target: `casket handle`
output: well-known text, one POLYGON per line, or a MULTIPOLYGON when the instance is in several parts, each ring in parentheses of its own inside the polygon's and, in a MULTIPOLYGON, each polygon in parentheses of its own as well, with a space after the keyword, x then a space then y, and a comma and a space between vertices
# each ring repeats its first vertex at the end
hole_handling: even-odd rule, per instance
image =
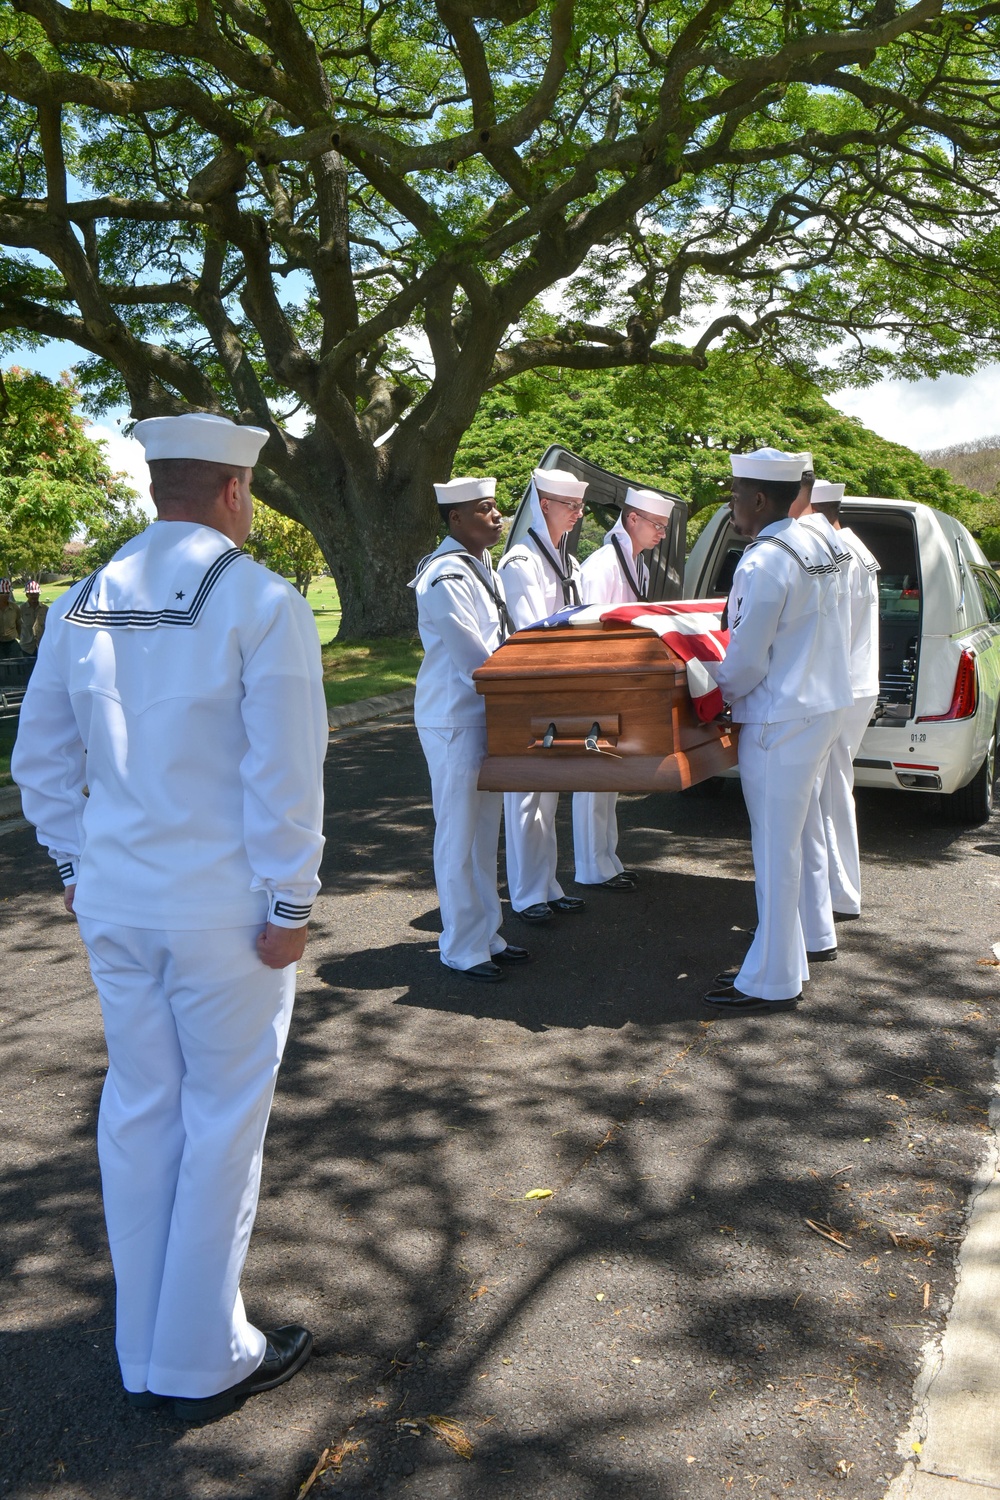
POLYGON ((542 751, 573 754, 592 753, 617 756, 610 747, 616 745, 620 734, 620 715, 607 715, 596 718, 575 716, 561 716, 556 720, 532 718, 529 726, 535 737, 528 747, 529 751, 542 751))

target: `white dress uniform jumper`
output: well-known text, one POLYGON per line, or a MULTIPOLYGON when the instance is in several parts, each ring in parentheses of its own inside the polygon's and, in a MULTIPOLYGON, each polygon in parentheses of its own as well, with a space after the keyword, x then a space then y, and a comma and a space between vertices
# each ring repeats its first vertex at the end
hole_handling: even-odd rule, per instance
POLYGON ((861 869, 854 794, 854 761, 875 708, 879 692, 879 616, 878 561, 852 529, 842 527, 834 533, 842 546, 851 553, 853 565, 850 571, 851 603, 851 676, 854 701, 845 713, 842 730, 833 748, 821 790, 820 799, 828 861, 828 872, 833 911, 849 916, 861 913, 861 869))
MULTIPOLYGON (((830 860, 822 804, 822 791, 829 777, 829 757, 811 795, 802 840, 802 872, 800 886, 799 908, 806 953, 833 953, 838 945, 834 922, 830 873, 830 860)), ((838 611, 846 656, 850 660, 852 626, 852 599, 855 587, 853 575, 857 570, 856 560, 839 539, 840 535, 825 516, 817 512, 800 518, 800 524, 813 532, 827 549, 838 570, 831 578, 836 589, 838 611)), ((843 736, 843 717, 838 740, 843 736)), ((844 717, 851 712, 847 707, 844 717)))
POLYGON ((503 643, 509 628, 503 588, 487 553, 476 559, 451 535, 419 565, 414 581, 419 631, 425 654, 416 681, 414 719, 430 773, 435 826, 433 861, 443 929, 439 947, 442 964, 465 971, 487 962, 508 946, 499 933, 502 917, 497 885, 497 857, 502 802, 500 793, 480 792, 476 783, 487 749, 484 699, 477 693, 471 675, 503 643))
POLYGON ((802 837, 811 799, 852 696, 846 647, 838 602, 838 568, 816 534, 790 518, 767 525, 745 551, 737 567, 728 606, 731 640, 725 659, 714 671, 721 690, 731 703, 734 722, 740 724, 739 761, 743 791, 750 818, 758 915, 758 929, 734 985, 742 994, 773 1001, 796 998, 809 975, 799 909, 802 837))
POLYGON ((328 734, 318 643, 310 607, 285 581, 259 566, 211 526, 161 520, 127 543, 108 565, 52 605, 23 709, 12 766, 26 814, 75 893, 75 910, 100 998, 110 1059, 97 1127, 105 1210, 117 1292, 116 1346, 127 1390, 201 1399, 227 1389, 253 1373, 265 1356, 265 1337, 246 1318, 238 1286, 256 1209, 264 1134, 293 1004, 295 967, 271 970, 258 959, 254 941, 266 924, 301 927, 311 911, 322 847, 322 768, 328 734))
MULTIPOLYGON (((566 606, 581 604, 580 565, 567 549, 566 536, 558 547, 552 543, 533 479, 529 499, 531 524, 527 535, 502 558, 498 567, 514 630, 525 629, 566 606)), ((504 794, 506 861, 509 896, 516 913, 565 897, 556 876, 558 853, 555 823, 559 792, 509 792, 504 794)))
MULTIPOLYGON (((620 516, 604 538, 603 545, 586 558, 580 569, 580 588, 583 604, 613 606, 636 603, 647 598, 649 580, 648 569, 642 554, 634 558, 631 539, 620 516)), ((573 793, 575 879, 578 884, 600 885, 622 873, 624 866, 617 853, 618 831, 616 812, 618 793, 573 793)))

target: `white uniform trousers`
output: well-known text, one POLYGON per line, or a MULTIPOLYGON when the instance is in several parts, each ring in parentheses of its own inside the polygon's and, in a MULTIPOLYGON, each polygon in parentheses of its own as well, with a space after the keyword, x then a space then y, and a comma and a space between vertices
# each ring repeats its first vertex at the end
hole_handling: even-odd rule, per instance
POLYGON ((477 790, 478 775, 487 752, 486 727, 417 728, 430 773, 435 826, 433 865, 443 929, 439 945, 442 964, 463 971, 488 961, 492 955, 508 946, 499 933, 502 915, 497 886, 498 839, 502 806, 501 794, 477 790))
POLYGON ((854 762, 877 701, 876 695, 855 702, 852 708, 845 710, 843 727, 832 751, 820 795, 829 867, 829 879, 833 910, 840 913, 855 914, 860 913, 860 858, 854 795, 854 762))
POLYGON ((509 792, 504 794, 506 865, 509 895, 513 909, 518 913, 531 906, 562 898, 565 893, 556 878, 558 854, 555 823, 559 792, 509 792))
POLYGON ((575 881, 579 884, 601 884, 621 873, 624 867, 617 854, 618 832, 616 809, 618 794, 602 792, 573 793, 572 807, 575 866, 575 881))
POLYGON ((254 943, 263 926, 210 930, 161 931, 120 926, 81 916, 79 925, 100 999, 109 1059, 97 1125, 106 1222, 117 1285, 116 1345, 125 1389, 194 1398, 216 1395, 251 1374, 263 1360, 266 1338, 246 1320, 239 1285, 257 1206, 264 1136, 293 1004, 296 966, 274 971, 259 962, 254 943))
POLYGON ((812 802, 818 815, 818 783, 842 722, 842 711, 837 711, 775 724, 748 723, 740 726, 739 763, 744 796, 750 818, 758 918, 757 931, 734 985, 744 993, 771 1001, 797 997, 809 975, 799 907, 803 836, 812 802))

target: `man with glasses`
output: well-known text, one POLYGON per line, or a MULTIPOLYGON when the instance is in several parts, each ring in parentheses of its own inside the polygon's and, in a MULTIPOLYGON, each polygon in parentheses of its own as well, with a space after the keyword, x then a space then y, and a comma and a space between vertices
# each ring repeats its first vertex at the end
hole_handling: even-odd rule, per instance
MULTIPOLYGON (((617 523, 606 534, 603 545, 587 558, 581 568, 580 584, 584 604, 612 607, 646 600, 648 594, 649 574, 643 554, 660 543, 666 533, 674 502, 652 490, 628 488, 617 523)), ((576 884, 601 886, 614 891, 633 891, 638 881, 634 873, 625 869, 617 853, 618 831, 616 815, 617 792, 577 792, 573 798, 573 822, 576 884)))
MULTIPOLYGON (((565 607, 582 603, 579 562, 568 552, 569 535, 582 515, 587 484, 564 469, 534 469, 529 497, 530 523, 526 536, 504 556, 498 567, 514 629, 524 629, 565 607)), ((566 897, 556 877, 558 855, 555 826, 558 792, 511 792, 504 795, 508 888, 513 909, 525 922, 540 923, 550 921, 554 912, 580 912, 585 904, 581 899, 566 897)))

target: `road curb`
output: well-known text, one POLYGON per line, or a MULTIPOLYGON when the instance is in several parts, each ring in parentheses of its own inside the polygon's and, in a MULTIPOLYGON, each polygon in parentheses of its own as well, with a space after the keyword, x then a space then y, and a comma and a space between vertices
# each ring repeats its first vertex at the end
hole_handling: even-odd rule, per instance
POLYGON ((906 1462, 904 1469, 889 1488, 885 1500, 941 1500, 952 1497, 1000 1495, 1000 1135, 1000 1047, 994 1056, 997 1075, 989 1110, 990 1137, 970 1194, 967 1229, 958 1257, 956 1290, 943 1332, 925 1348, 923 1363, 914 1385, 914 1413, 901 1445, 906 1462))
POLYGON ((380 718, 393 713, 412 708, 416 691, 412 687, 394 693, 377 696, 339 707, 329 709, 328 714, 328 723, 331 731, 363 723, 380 718))

